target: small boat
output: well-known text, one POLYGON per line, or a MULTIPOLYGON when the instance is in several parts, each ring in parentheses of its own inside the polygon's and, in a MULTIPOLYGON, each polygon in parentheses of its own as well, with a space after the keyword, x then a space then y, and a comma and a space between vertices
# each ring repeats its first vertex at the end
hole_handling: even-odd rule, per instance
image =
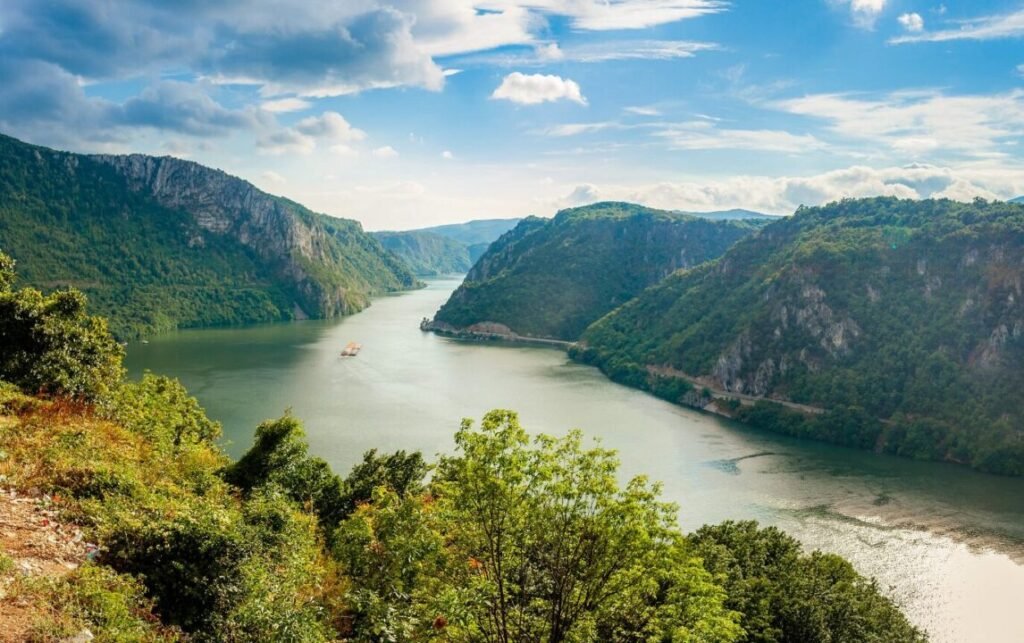
POLYGON ((340 353, 340 356, 345 357, 352 357, 357 356, 363 345, 355 342, 349 342, 340 353))

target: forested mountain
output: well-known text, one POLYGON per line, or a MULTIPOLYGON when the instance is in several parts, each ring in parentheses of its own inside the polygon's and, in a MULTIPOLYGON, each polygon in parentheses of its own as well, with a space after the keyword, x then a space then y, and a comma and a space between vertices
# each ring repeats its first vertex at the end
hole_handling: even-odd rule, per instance
POLYGON ((410 266, 415 274, 422 276, 431 276, 466 273, 487 249, 493 241, 516 225, 521 219, 493 219, 489 220, 475 220, 458 224, 451 224, 405 231, 381 231, 372 233, 384 246, 410 266))
POLYGON ((503 325, 520 335, 573 341, 592 322, 677 269, 691 267, 720 255, 739 239, 754 231, 758 224, 747 222, 716 222, 632 204, 611 202, 564 210, 551 219, 527 218, 495 242, 473 267, 465 281, 437 313, 434 322, 439 329, 462 329, 486 322, 503 325))
POLYGON ((718 260, 671 276, 589 327, 573 354, 599 366, 616 379, 657 390, 670 399, 705 405, 711 400, 676 377, 685 373, 712 388, 824 407, 826 413, 807 413, 773 404, 734 406, 733 413, 751 423, 787 433, 920 458, 962 462, 987 471, 1009 474, 1024 473, 1024 206, 1000 202, 958 203, 946 200, 917 201, 877 198, 845 201, 818 208, 803 208, 735 245, 718 260))
POLYGON ((386 249, 394 254, 406 263, 417 276, 433 276, 449 274, 464 274, 471 268, 472 264, 469 247, 458 241, 425 230, 398 231, 384 231, 372 233, 386 249))
POLYGON ((265 194, 247 182, 192 162, 167 157, 87 155, 59 152, 0 136, 0 248, 17 259, 23 282, 45 289, 74 286, 89 294, 94 310, 108 317, 117 336, 124 337, 179 327, 331 316, 356 312, 367 305, 371 294, 411 287, 416 283, 409 269, 352 221, 317 214, 290 200, 265 194))

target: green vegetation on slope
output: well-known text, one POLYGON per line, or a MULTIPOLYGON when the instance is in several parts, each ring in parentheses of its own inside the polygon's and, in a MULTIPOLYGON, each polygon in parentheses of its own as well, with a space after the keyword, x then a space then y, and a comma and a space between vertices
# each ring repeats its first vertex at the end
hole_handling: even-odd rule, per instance
POLYGON ((437 313, 434 321, 461 329, 483 321, 503 324, 521 335, 574 341, 588 325, 677 269, 691 267, 718 256, 739 239, 756 229, 756 224, 744 222, 716 222, 624 203, 604 203, 562 211, 551 220, 528 218, 493 244, 468 274, 465 281, 437 313))
POLYGON ((218 171, 176 159, 144 157, 96 157, 58 152, 0 136, 0 248, 18 260, 21 280, 46 291, 72 285, 89 295, 92 311, 106 315, 116 336, 124 338, 181 327, 282 320, 300 316, 322 317, 353 312, 367 306, 370 294, 414 286, 414 279, 403 264, 388 253, 355 222, 315 214, 290 201, 261 193, 249 184, 218 171))
MULTIPOLYGON (((584 444, 580 433, 529 438, 512 411, 492 411, 477 428, 466 420, 455 436, 456 449, 430 469, 419 454, 367 455, 346 479, 335 475, 323 460, 310 456, 298 421, 288 416, 261 424, 254 447, 236 463, 229 463, 214 444, 220 430, 176 381, 148 374, 138 383, 123 382, 117 368, 93 375, 101 381, 94 397, 65 398, 56 382, 41 385, 47 396, 32 398, 11 384, 0 384, 0 472, 8 486, 44 491, 63 519, 81 525, 97 553, 72 574, 35 577, 16 575, 12 558, 0 558, 1 601, 15 603, 36 618, 23 632, 4 622, 5 633, 31 641, 67 640, 86 631, 98 641, 384 641, 693 642, 851 640, 903 643, 923 640, 889 600, 838 557, 801 553, 793 540, 748 523, 706 528, 687 538, 675 526, 676 508, 659 500, 659 488, 640 476, 620 487, 614 453, 584 444)), ((14 349, 42 359, 71 348, 117 360, 119 355, 111 338, 80 332, 100 328, 103 322, 46 308, 39 323, 66 339, 40 347, 31 343, 14 349)), ((61 382, 80 368, 91 370, 95 360, 74 358, 55 371, 61 382)), ((35 293, 11 290, 7 261, 0 295, 31 301, 35 293)), ((20 308, 0 307, 0 328, 17 327, 20 308)), ((20 376, 0 362, 0 381, 20 376)))
POLYGON ((396 255, 408 265, 417 276, 434 276, 450 274, 464 274, 471 268, 472 262, 468 246, 452 239, 423 230, 395 232, 384 231, 372 233, 386 249, 396 255))
POLYGON ((767 402, 733 408, 738 418, 777 431, 918 458, 961 462, 986 471, 1018 475, 1024 472, 1024 207, 1000 202, 914 201, 878 198, 846 201, 819 208, 806 208, 742 241, 715 262, 674 275, 588 328, 574 356, 599 366, 613 378, 636 386, 661 388, 674 401, 707 401, 679 379, 650 376, 647 366, 668 366, 709 380, 716 388, 826 407, 829 413, 808 415, 767 402))

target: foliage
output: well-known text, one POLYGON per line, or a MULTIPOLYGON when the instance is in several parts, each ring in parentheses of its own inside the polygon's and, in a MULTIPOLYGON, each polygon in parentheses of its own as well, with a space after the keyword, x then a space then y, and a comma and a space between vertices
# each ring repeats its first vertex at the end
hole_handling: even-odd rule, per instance
POLYGON ((412 269, 413 273, 419 276, 433 276, 465 273, 473 266, 468 246, 452 239, 428 231, 414 230, 398 232, 378 232, 372 233, 387 250, 395 254, 412 269))
MULTIPOLYGON (((91 156, 56 152, 0 135, 0 248, 19 260, 22 281, 45 291, 72 286, 89 295, 90 309, 107 317, 115 336, 125 338, 182 327, 274 321, 294 318, 296 302, 310 315, 327 316, 360 309, 368 303, 368 294, 413 286, 414 280, 404 265, 384 251, 376 240, 364 233, 358 223, 316 214, 287 200, 253 191, 267 202, 321 235, 321 261, 308 263, 303 271, 282 268, 291 258, 268 248, 252 249, 229 234, 212 233, 199 225, 197 217, 184 209, 164 207, 152 193, 133 189, 116 168, 91 156), (341 302, 327 292, 343 293, 341 302)), ((190 178, 212 175, 224 194, 233 194, 248 185, 241 181, 191 163, 190 178)), ((186 163, 172 159, 147 159, 159 163, 186 163)))
POLYGON ((132 431, 143 435, 159 448, 177 450, 199 444, 210 445, 221 435, 221 425, 209 419, 195 398, 190 396, 178 380, 153 374, 147 371, 138 383, 124 382, 115 391, 109 404, 109 413, 119 424, 132 431))
POLYGON ((542 640, 551 642, 589 640, 627 641, 653 638, 682 641, 729 641, 739 635, 731 614, 720 606, 723 596, 696 562, 686 556, 675 523, 675 506, 658 501, 659 488, 638 477, 620 489, 616 477, 618 463, 612 452, 597 447, 584 450, 578 431, 559 439, 539 435, 531 445, 514 412, 492 411, 477 430, 467 421, 456 435, 457 455, 441 459, 434 486, 445 537, 462 563, 461 580, 475 597, 466 614, 473 630, 488 640, 542 640))
POLYGON ((727 594, 726 606, 743 614, 741 624, 746 632, 746 641, 753 643, 797 643, 827 641, 871 641, 877 643, 911 643, 925 640, 923 635, 909 624, 893 603, 879 592, 875 583, 859 576, 848 562, 837 556, 818 552, 805 556, 796 540, 773 527, 759 529, 755 522, 730 522, 703 527, 688 538, 708 571, 723 581, 727 594))
POLYGON ((752 222, 713 222, 689 216, 622 203, 603 203, 563 211, 550 220, 527 218, 493 244, 468 274, 465 281, 437 313, 436 320, 459 328, 486 321, 505 324, 518 334, 574 341, 590 323, 677 269, 690 267, 716 257, 738 240, 758 227, 752 222))
POLYGON ((574 355, 613 374, 642 370, 653 364, 716 380, 720 387, 749 394, 777 397, 829 409, 821 418, 763 405, 742 411, 740 418, 773 430, 918 458, 961 462, 989 472, 1024 475, 1024 304, 1019 290, 1024 259, 1024 207, 1000 202, 914 201, 878 198, 845 201, 818 208, 805 208, 738 243, 718 260, 671 276, 589 327, 574 355))
POLYGON ((26 590, 30 593, 40 595, 50 609, 43 619, 35 624, 28 636, 29 641, 71 640, 85 629, 94 634, 96 643, 150 643, 179 640, 178 631, 162 626, 151 614, 152 601, 145 596, 142 584, 129 576, 117 573, 108 567, 87 562, 64 578, 48 579, 26 590))
POLYGON ((106 395, 122 376, 121 362, 123 351, 109 334, 104 319, 86 315, 86 300, 82 294, 72 290, 58 291, 46 296, 31 288, 13 290, 13 262, 0 252, 0 374, 0 378, 18 386, 29 392, 88 400, 96 400, 106 395))

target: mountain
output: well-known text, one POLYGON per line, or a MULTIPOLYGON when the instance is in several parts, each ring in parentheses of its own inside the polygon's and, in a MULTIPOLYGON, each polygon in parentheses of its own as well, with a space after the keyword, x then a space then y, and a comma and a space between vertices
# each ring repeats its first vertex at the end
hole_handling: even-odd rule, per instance
POLYGON ((115 333, 122 338, 180 327, 332 316, 356 312, 367 305, 372 294, 412 287, 417 283, 410 270, 353 221, 317 214, 292 201, 264 193, 247 182, 217 170, 172 157, 80 155, 34 146, 0 135, 0 249, 16 258, 23 282, 44 289, 74 286, 87 293, 94 310, 108 317, 115 333))
POLYGON ((744 209, 736 209, 718 211, 700 212, 678 211, 682 214, 713 220, 764 220, 769 221, 778 219, 781 215, 771 215, 744 209))
POLYGON ((720 255, 731 245, 757 228, 750 222, 716 222, 632 204, 607 202, 561 211, 552 219, 526 218, 495 242, 473 267, 463 283, 437 313, 433 325, 442 330, 464 329, 483 323, 501 324, 518 335, 573 341, 592 322, 677 269, 691 267, 720 255))
POLYGON ((1024 196, 1018 196, 1020 197, 1016 197, 1009 200, 1010 203, 1024 203, 1024 196))
POLYGON ((469 246, 450 238, 424 230, 395 232, 385 231, 372 233, 386 249, 396 255, 408 265, 417 276, 433 276, 449 274, 465 274, 471 267, 473 262, 471 258, 469 246))
POLYGON ((521 219, 491 219, 487 220, 477 220, 456 224, 450 224, 406 231, 382 231, 372 233, 385 247, 410 266, 418 276, 431 276, 466 273, 487 249, 493 241, 516 225, 521 219))
POLYGON ((464 223, 448 224, 420 229, 420 231, 430 232, 459 242, 469 246, 491 243, 503 234, 517 225, 520 220, 518 217, 509 219, 490 219, 472 220, 464 223))
POLYGON ((1024 253, 1024 206, 995 202, 916 201, 878 198, 845 201, 818 208, 803 208, 742 241, 714 262, 675 274, 591 326, 572 353, 577 358, 597 365, 615 379, 650 389, 674 401, 717 409, 767 429, 917 458, 960 462, 995 473, 1024 475, 1024 253), (782 401, 790 405, 737 403, 736 394, 782 401), (731 393, 732 400, 713 400, 715 390, 731 393))

